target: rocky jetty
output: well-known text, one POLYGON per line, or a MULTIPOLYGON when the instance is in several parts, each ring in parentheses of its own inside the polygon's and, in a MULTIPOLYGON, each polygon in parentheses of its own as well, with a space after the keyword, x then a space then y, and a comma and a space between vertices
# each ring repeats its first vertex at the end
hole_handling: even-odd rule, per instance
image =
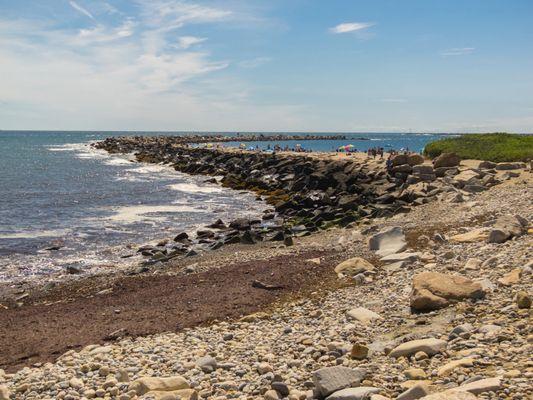
POLYGON ((401 154, 393 157, 391 169, 387 170, 383 159, 373 160, 356 157, 329 157, 319 154, 247 152, 230 149, 193 148, 185 145, 183 137, 163 137, 115 137, 96 143, 95 147, 112 153, 133 154, 139 162, 167 164, 184 173, 211 176, 213 181, 234 189, 252 191, 274 208, 257 220, 216 221, 193 234, 180 232, 172 240, 162 241, 158 246, 148 245, 138 249, 147 258, 146 265, 163 262, 177 257, 192 256, 207 249, 212 250, 234 243, 252 244, 263 241, 276 241, 291 245, 294 237, 300 237, 337 225, 346 226, 357 221, 390 216, 408 211, 414 206, 441 199, 454 203, 465 201, 473 195, 512 177, 509 171, 501 177, 496 177, 495 165, 482 163, 474 169, 460 166, 458 157, 452 154, 443 154, 431 164, 418 154, 401 154))
MULTIPOLYGON (((347 140, 346 135, 339 134, 333 135, 296 134, 266 134, 257 133, 253 134, 236 134, 232 135, 218 134, 193 134, 174 136, 164 136, 167 138, 171 139, 173 143, 190 144, 215 143, 242 142, 273 142, 296 141, 323 140, 347 140)), ((366 138, 360 137, 356 140, 369 140, 366 138)))

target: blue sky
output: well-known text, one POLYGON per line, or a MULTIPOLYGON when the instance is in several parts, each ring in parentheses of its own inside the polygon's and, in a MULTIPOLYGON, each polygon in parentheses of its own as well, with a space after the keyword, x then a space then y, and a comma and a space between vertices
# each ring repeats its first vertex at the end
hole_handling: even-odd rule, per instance
POLYGON ((384 131, 461 132, 496 131, 533 132, 533 1, 529 0, 256 0, 199 1, 191 0, 0 0, 0 129, 266 131, 384 131))

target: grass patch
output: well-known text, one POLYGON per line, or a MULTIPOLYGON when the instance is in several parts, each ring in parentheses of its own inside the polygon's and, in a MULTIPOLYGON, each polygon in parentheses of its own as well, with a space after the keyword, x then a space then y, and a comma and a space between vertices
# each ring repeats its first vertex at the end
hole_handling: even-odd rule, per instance
POLYGON ((533 158, 533 135, 523 135, 503 133, 490 133, 486 134, 466 134, 459 137, 448 138, 428 143, 423 151, 425 155, 432 158, 436 157, 442 153, 447 153, 451 152, 455 153, 463 159, 476 159, 497 162, 526 161, 533 158))

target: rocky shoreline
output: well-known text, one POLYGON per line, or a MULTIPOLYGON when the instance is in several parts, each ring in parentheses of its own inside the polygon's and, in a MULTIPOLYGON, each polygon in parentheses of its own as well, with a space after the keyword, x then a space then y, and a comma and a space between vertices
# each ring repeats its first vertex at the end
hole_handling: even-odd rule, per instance
MULTIPOLYGON (((0 311, 1 354, 9 354, 0 371, 0 399, 182 399, 349 400, 424 399, 428 400, 529 399, 531 391, 533 334, 531 330, 533 175, 523 164, 462 161, 450 154, 431 161, 416 155, 399 155, 388 170, 382 160, 321 155, 267 154, 189 148, 155 139, 130 140, 112 139, 105 146, 113 153, 135 153, 138 161, 166 163, 183 172, 226 177, 221 183, 240 190, 252 190, 273 206, 272 216, 241 231, 229 220, 222 229, 212 227, 213 235, 206 246, 235 229, 240 243, 228 243, 216 251, 199 253, 196 257, 178 257, 133 276, 86 279, 45 292, 32 293, 20 304, 0 311), (274 230, 246 245, 241 235, 255 232, 265 222, 279 221, 281 231, 293 244, 264 239, 274 230), (329 207, 336 218, 310 221, 329 207), (321 171, 298 189, 295 182, 321 171), (354 196, 356 200, 343 208, 342 196, 354 196), (317 201, 309 204, 302 200, 318 192, 317 201), (305 234, 292 228, 304 225, 305 234)), ((154 248, 168 251, 175 241, 154 248)), ((199 237, 192 237, 189 248, 199 245, 199 237)))
POLYGON ((225 245, 234 243, 251 244, 263 241, 275 241, 291 245, 294 237, 301 237, 334 226, 347 226, 356 222, 407 212, 413 207, 445 196, 452 202, 458 202, 474 193, 478 193, 514 175, 511 170, 500 178, 496 177, 496 169, 519 169, 525 167, 519 163, 481 163, 475 168, 458 167, 460 160, 452 155, 443 155, 432 164, 418 154, 398 155, 392 158, 391 168, 386 170, 385 160, 360 157, 335 157, 318 154, 248 152, 225 149, 192 148, 183 144, 183 137, 120 137, 107 139, 94 144, 95 148, 102 149, 114 154, 133 154, 138 162, 165 164, 187 174, 211 176, 209 181, 237 190, 251 191, 272 206, 273 210, 267 210, 261 220, 214 221, 196 232, 193 237, 185 232, 177 232, 175 237, 160 241, 157 246, 147 245, 137 250, 147 258, 140 270, 145 270, 147 266, 180 257, 193 256, 205 250, 215 250, 225 245))

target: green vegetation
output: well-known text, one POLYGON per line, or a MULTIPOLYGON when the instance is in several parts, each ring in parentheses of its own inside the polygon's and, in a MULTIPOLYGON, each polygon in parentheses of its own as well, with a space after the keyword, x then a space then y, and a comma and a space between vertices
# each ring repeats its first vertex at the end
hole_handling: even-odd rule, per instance
POLYGON ((424 152, 425 155, 432 158, 436 157, 442 153, 447 153, 451 152, 455 153, 463 159, 475 159, 500 162, 525 161, 529 159, 533 159, 533 135, 525 135, 502 133, 489 133, 487 134, 466 134, 459 137, 447 138, 432 142, 426 145, 424 152))

